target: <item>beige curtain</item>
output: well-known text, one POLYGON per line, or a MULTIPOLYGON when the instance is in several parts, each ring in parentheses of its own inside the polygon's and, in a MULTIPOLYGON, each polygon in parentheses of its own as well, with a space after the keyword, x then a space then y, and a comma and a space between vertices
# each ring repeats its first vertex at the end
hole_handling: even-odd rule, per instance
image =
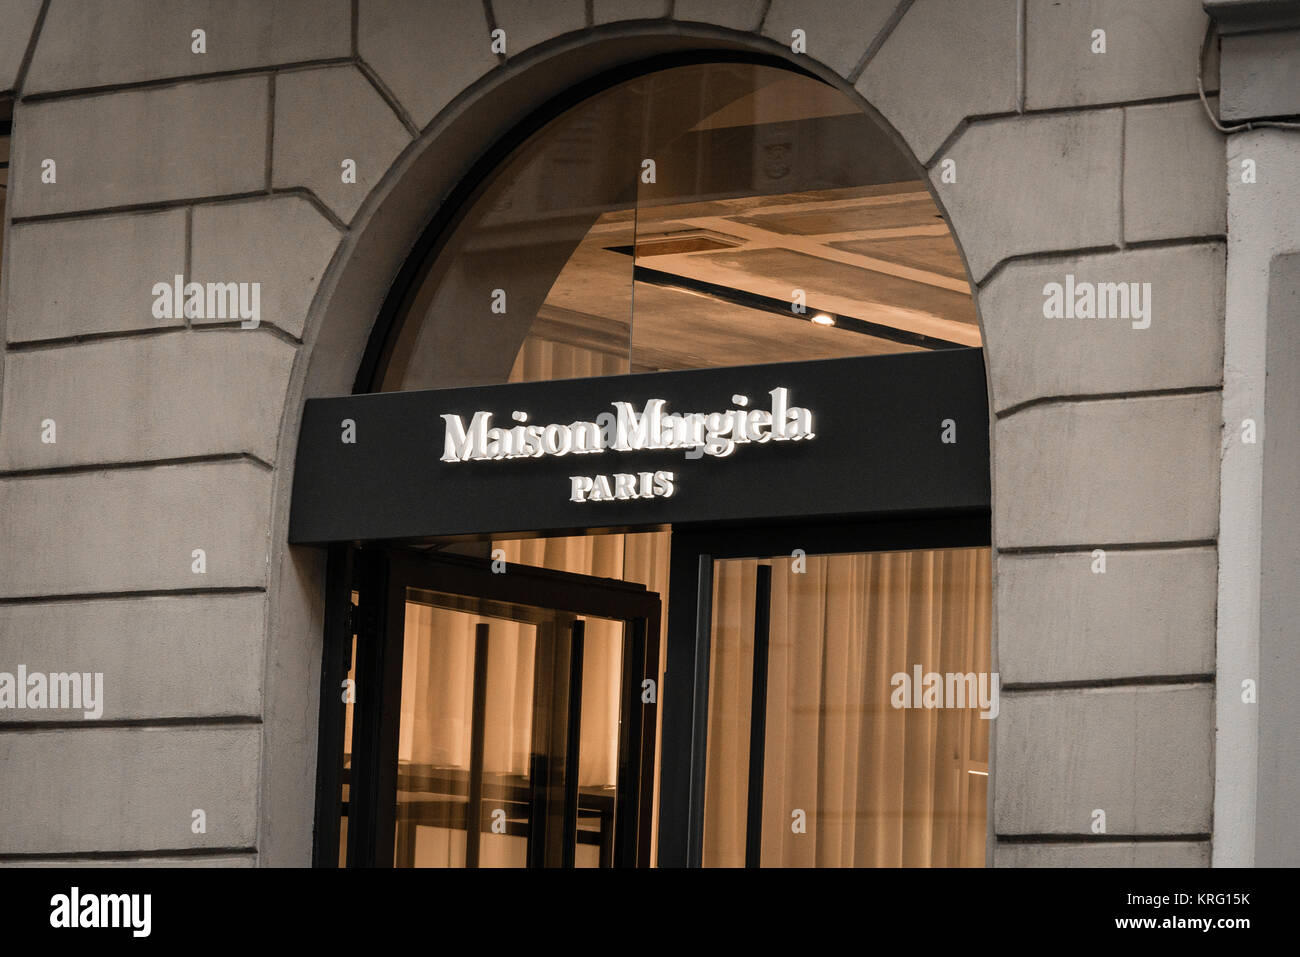
POLYGON ((401 719, 399 735, 399 760, 422 766, 469 768, 472 703, 475 625, 480 621, 490 621, 484 760, 484 772, 491 774, 525 774, 530 755, 535 628, 531 625, 495 619, 482 619, 465 613, 408 601, 406 607, 401 719))
MULTIPOLYGON (((990 569, 988 548, 808 557, 804 573, 795 573, 793 559, 771 560, 772 584, 761 861, 764 866, 983 866, 988 724, 973 708, 897 709, 891 705, 892 677, 899 672, 978 673, 989 672, 990 569), (793 830, 796 811, 803 811, 806 833, 793 830)), ((744 865, 753 651, 754 599, 758 560, 735 560, 716 563, 704 843, 706 865, 744 865)))

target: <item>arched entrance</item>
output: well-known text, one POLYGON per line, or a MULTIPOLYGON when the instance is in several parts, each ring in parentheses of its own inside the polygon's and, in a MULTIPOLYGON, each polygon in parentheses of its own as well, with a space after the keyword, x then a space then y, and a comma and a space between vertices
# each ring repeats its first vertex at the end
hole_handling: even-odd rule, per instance
MULTIPOLYGON (((505 485, 495 496, 444 482, 427 491, 461 514, 455 526, 369 483, 366 472, 391 478, 405 467, 384 455, 330 477, 328 455, 377 429, 359 406, 315 405, 303 427, 292 542, 364 541, 361 573, 349 579, 346 558, 335 562, 332 591, 361 593, 353 677, 371 689, 369 710, 323 717, 322 791, 332 805, 340 792, 328 772, 340 729, 346 744, 352 863, 481 863, 486 832, 500 862, 572 863, 580 816, 597 815, 598 862, 649 863, 657 830, 665 863, 982 863, 988 733, 963 701, 950 720, 910 713, 912 694, 891 695, 918 656, 916 682, 942 665, 989 680, 987 466, 982 360, 959 355, 979 337, 957 250, 911 163, 853 103, 810 76, 720 53, 691 65, 655 63, 560 114, 477 179, 402 271, 361 367, 370 390, 442 387, 432 402, 470 403, 465 386, 746 365, 731 376, 778 375, 823 391, 818 422, 830 422, 831 459, 802 458, 794 471, 731 475, 733 486, 785 480, 789 496, 681 495, 668 510, 579 519, 538 507, 464 522, 475 500, 529 499, 525 485, 505 485), (536 564, 569 575, 627 578, 630 561, 665 599, 673 566, 666 662, 656 657, 650 613, 601 614, 596 581, 564 580, 590 597, 552 610, 625 623, 620 654, 593 655, 577 629, 566 641, 542 597, 504 599, 487 577, 451 596, 435 583, 476 558, 512 583, 527 583, 536 564), (859 394, 893 405, 865 460, 849 454, 858 380, 882 379, 859 394), (506 624, 517 673, 513 692, 489 680, 491 628, 506 624), (655 803, 657 695, 665 664, 675 676, 663 727, 665 812, 655 803), (645 687, 605 713, 610 731, 593 731, 588 698, 603 679, 615 704, 621 689, 645 687), (620 552, 615 574, 571 550, 577 530, 620 552), (865 487, 822 494, 813 475, 854 472, 865 487), (375 550, 385 539, 417 544, 429 564, 375 550), (484 793, 495 794, 502 820, 484 830, 484 793), (346 474, 359 510, 327 493, 346 474), (733 599, 747 605, 741 622, 715 617, 733 599), (905 361, 904 354, 948 351, 954 361, 905 361), (610 754, 608 779, 587 767, 602 750, 610 754), (571 534, 566 540, 515 542, 516 534, 571 534), (957 422, 975 434, 955 461, 957 422), (601 788, 617 791, 608 816, 598 808, 601 788), (320 428, 341 409, 341 438, 320 428), (501 613, 499 602, 532 609, 521 617, 501 613), (348 521, 385 512, 378 526, 348 521), (824 632, 811 644, 799 636, 811 626, 824 632), (635 742, 625 738, 630 723, 646 729, 635 742), (881 453, 904 462, 881 470, 881 453)), ((649 409, 628 414, 641 444, 608 434, 583 451, 669 449, 726 457, 734 444, 815 438, 810 409, 789 407, 786 387, 772 390, 772 410, 688 414, 682 400, 731 389, 715 374, 681 373, 627 381, 673 396, 674 425, 640 436, 649 409)), ((562 456, 571 449, 539 428, 536 455, 479 414, 447 422, 445 461, 562 456)), ((673 471, 570 476, 569 504, 673 498, 673 471)), ((334 687, 348 636, 337 597, 323 688, 334 687)), ((553 406, 560 391, 508 393, 553 406)), ((473 402, 507 400, 476 389, 473 402)), ((385 399, 390 422, 407 414, 385 399)))

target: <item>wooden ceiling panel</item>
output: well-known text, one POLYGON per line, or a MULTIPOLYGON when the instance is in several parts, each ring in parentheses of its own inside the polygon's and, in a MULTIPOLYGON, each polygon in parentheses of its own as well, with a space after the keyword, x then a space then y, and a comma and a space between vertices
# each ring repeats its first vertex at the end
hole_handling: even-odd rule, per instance
POLYGON ((943 221, 935 205, 926 193, 923 198, 912 198, 889 203, 858 204, 822 209, 806 209, 798 212, 780 211, 734 218, 738 222, 779 234, 806 236, 830 235, 863 230, 892 229, 932 224, 943 221))
POLYGON ((957 246, 951 235, 946 232, 942 235, 838 241, 827 244, 832 248, 864 255, 910 267, 934 272, 956 279, 966 279, 966 272, 957 246))
POLYGON ((787 303, 794 288, 806 290, 808 307, 966 345, 979 345, 980 333, 958 248, 923 183, 901 183, 663 206, 642 210, 636 221, 637 245, 705 235, 735 245, 720 249, 660 245, 653 257, 632 257, 632 225, 622 216, 601 216, 555 280, 532 334, 627 358, 629 339, 633 369, 670 369, 911 351, 917 346, 747 306, 709 292, 633 281, 633 266, 787 303))

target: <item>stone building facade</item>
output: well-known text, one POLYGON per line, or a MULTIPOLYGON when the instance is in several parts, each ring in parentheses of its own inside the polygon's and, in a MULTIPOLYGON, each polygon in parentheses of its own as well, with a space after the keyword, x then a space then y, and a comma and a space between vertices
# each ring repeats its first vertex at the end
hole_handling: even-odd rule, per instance
POLYGON ((993 866, 1300 864, 1300 830, 1288 808, 1300 789, 1300 652, 1295 641, 1300 390, 1300 5, 1292 0, 497 0, 178 0, 3 0, 0 5, 0 86, 12 102, 12 143, 4 221, 0 427, 0 653, 8 660, 104 672, 110 690, 98 722, 12 711, 0 720, 0 861, 301 866, 311 862, 325 554, 286 543, 297 431, 306 398, 350 393, 373 321, 395 276, 440 201, 495 139, 547 100, 609 68, 675 50, 746 50, 795 60, 884 119, 925 169, 965 259, 985 338, 992 446, 995 658, 1005 691, 993 743, 989 855, 993 866), (1066 279, 1149 283, 1150 323, 1045 321, 1042 288, 1066 279), (175 277, 261 283, 261 324, 156 315, 152 287, 175 277), (807 52, 791 52, 794 30, 806 31, 807 52), (490 34, 501 29, 507 53, 492 53, 490 34))

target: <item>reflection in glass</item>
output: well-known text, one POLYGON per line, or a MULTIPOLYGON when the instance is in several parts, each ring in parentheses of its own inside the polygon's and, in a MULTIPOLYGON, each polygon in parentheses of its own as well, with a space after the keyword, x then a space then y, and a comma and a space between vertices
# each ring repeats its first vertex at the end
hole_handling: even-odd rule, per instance
POLYGON ((829 85, 803 75, 760 65, 697 65, 644 77, 652 104, 646 155, 658 158, 656 181, 639 183, 632 352, 634 371, 690 368, 903 352, 980 342, 973 307, 956 247, 926 188, 909 161, 859 107, 829 85))
POLYGON ((479 189, 406 307, 409 314, 386 370, 383 390, 450 387, 627 372, 633 264, 627 256, 594 271, 590 262, 601 250, 581 247, 584 238, 594 234, 615 245, 632 242, 641 91, 627 84, 606 90, 552 121, 520 148, 479 189), (523 343, 531 338, 536 344, 526 352, 523 343))
POLYGON ((527 827, 529 804, 528 782, 536 627, 530 624, 486 617, 414 601, 407 601, 399 753, 397 866, 462 867, 466 864, 471 767, 480 761, 484 796, 490 806, 487 829, 479 818, 479 866, 525 866, 526 840, 518 834, 527 827), (476 659, 476 625, 487 625, 488 636, 486 661, 476 659), (474 737, 476 690, 485 696, 479 708, 484 717, 477 742, 474 737), (475 666, 486 667, 486 681, 475 682, 475 666))
POLYGON ((408 589, 406 601, 395 849, 395 866, 436 867, 612 866, 617 787, 623 623, 587 616, 577 617, 557 611, 408 589), (566 821, 566 785, 576 769, 576 819, 566 821), (576 835, 566 847, 566 828, 576 835))
MULTIPOLYGON (((657 532, 608 534, 494 541, 492 546, 507 562, 640 584, 666 599, 669 585, 670 532, 657 532)), ((606 653, 598 662, 589 647, 584 674, 584 706, 586 710, 586 680, 603 682, 610 688, 616 686, 623 656, 606 653)), ((659 778, 659 750, 662 740, 662 709, 656 709, 654 782, 652 808, 651 861, 656 860, 658 832, 659 778)), ((662 686, 667 652, 667 618, 665 614, 661 619, 659 662, 655 685, 662 686)), ((602 746, 594 739, 593 725, 584 724, 584 755, 602 746)), ((618 728, 616 724, 605 726, 610 738, 603 746, 610 761, 616 757, 615 735, 618 728)), ((584 783, 593 783, 584 764, 584 783)), ((588 634, 592 634, 589 619, 588 634)))
POLYGON ((882 128, 839 91, 811 77, 778 68, 744 63, 709 63, 660 70, 604 90, 550 121, 515 150, 476 191, 430 260, 406 305, 381 388, 385 390, 447 387, 809 359, 980 345, 979 331, 961 254, 918 169, 882 128))

